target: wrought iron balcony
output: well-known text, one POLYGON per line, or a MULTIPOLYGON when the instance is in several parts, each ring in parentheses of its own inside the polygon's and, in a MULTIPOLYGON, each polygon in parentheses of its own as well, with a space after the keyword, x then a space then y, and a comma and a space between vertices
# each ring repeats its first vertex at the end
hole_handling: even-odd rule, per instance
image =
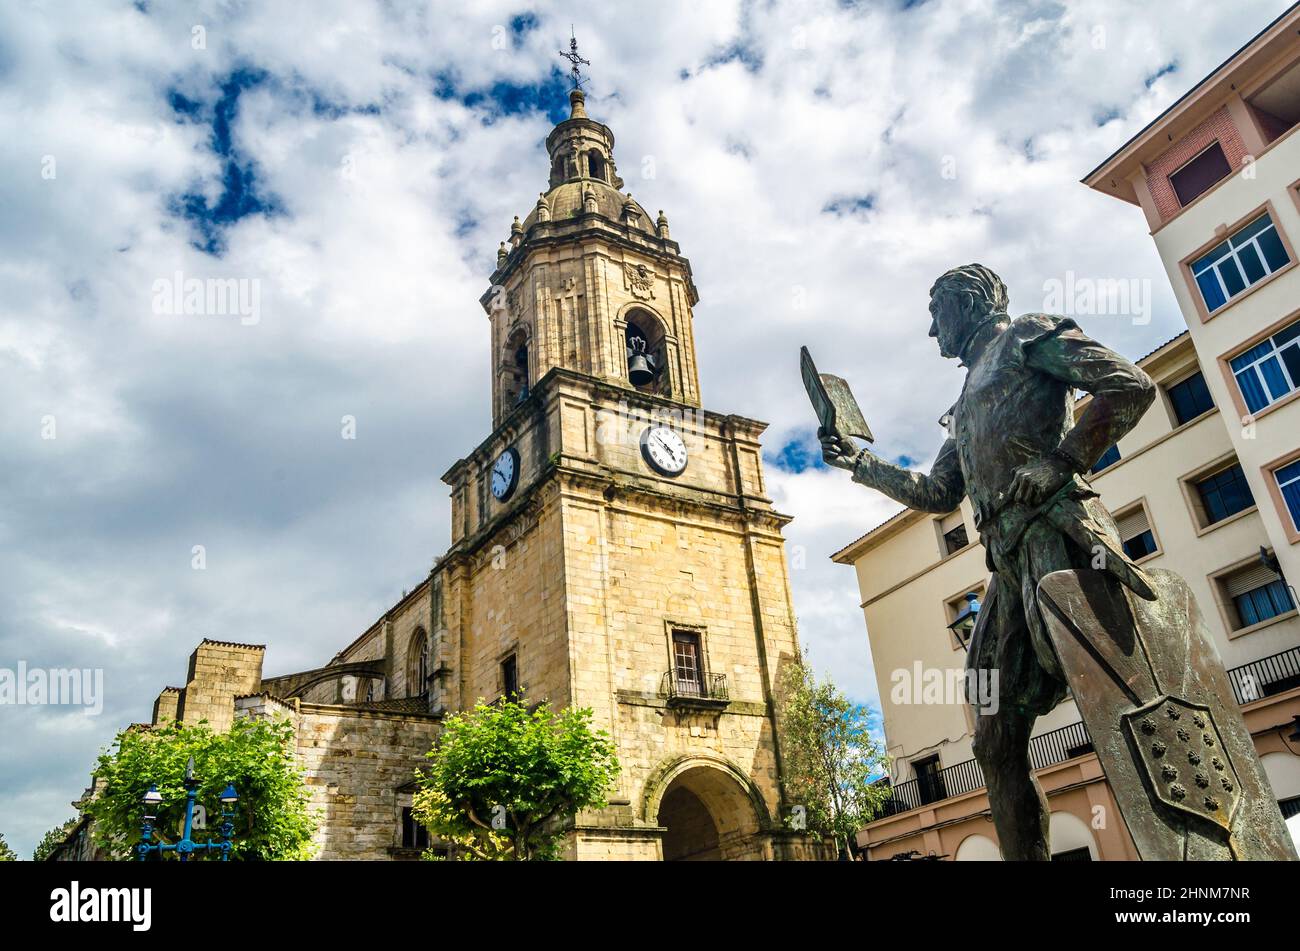
POLYGON ((694 706, 704 708, 724 708, 729 701, 729 694, 726 676, 722 674, 710 674, 700 675, 693 671, 679 670, 670 670, 665 672, 662 679, 661 692, 670 706, 694 706))
MULTIPOLYGON (((882 816, 897 815, 934 802, 982 789, 986 784, 980 767, 976 759, 969 759, 929 775, 892 786, 891 797, 885 804, 882 816)), ((1092 752, 1093 744, 1082 721, 1032 738, 1029 744, 1029 756, 1032 769, 1037 770, 1092 752)))
MULTIPOLYGON (((978 790, 986 785, 978 761, 970 759, 922 777, 892 786, 890 799, 886 803, 881 816, 890 816, 913 810, 925 805, 978 790)), ((1227 674, 1237 703, 1244 704, 1300 686, 1300 647, 1295 647, 1228 670, 1227 674)), ((1079 722, 1030 739, 1029 750, 1031 766, 1036 770, 1091 752, 1093 746, 1084 724, 1079 722)))
POLYGON ((1244 704, 1283 692, 1300 685, 1300 647, 1295 647, 1244 665, 1227 670, 1237 704, 1244 704))

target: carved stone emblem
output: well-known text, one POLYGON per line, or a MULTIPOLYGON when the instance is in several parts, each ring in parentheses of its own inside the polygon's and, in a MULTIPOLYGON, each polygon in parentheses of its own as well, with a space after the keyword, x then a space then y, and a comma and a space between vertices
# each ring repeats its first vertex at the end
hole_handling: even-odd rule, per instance
POLYGON ((649 268, 641 264, 624 263, 625 286, 636 297, 643 300, 647 300, 654 297, 653 283, 655 275, 649 268))
POLYGON ((1177 698, 1161 697, 1124 717, 1130 740, 1146 770, 1148 780, 1156 798, 1172 809, 1196 815, 1225 829, 1229 828, 1239 798, 1237 778, 1230 762, 1218 753, 1223 746, 1210 710, 1177 698), (1187 716, 1200 732, 1190 732, 1180 725, 1187 716))

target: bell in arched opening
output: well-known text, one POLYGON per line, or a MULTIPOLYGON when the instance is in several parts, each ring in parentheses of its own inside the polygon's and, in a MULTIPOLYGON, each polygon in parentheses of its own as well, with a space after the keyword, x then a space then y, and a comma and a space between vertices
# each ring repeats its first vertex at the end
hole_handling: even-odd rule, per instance
POLYGON ((658 367, 655 355, 649 352, 646 339, 629 324, 626 349, 627 354, 629 382, 638 387, 646 386, 655 381, 658 375, 658 367))

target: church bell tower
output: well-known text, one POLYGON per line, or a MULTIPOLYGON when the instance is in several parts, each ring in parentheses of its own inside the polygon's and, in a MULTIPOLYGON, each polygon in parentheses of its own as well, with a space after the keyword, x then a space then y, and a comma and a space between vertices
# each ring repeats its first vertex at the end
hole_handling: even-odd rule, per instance
POLYGON ((588 116, 576 69, 569 116, 547 136, 548 186, 502 244, 482 303, 490 332, 491 433, 443 476, 452 498, 452 545, 435 570, 433 671, 428 701, 435 712, 469 709, 477 700, 511 696, 593 709, 595 721, 614 741, 622 769, 608 807, 578 816, 566 841, 568 857, 592 859, 791 858, 820 855, 815 844, 787 827, 791 804, 782 791, 777 692, 782 669, 799 657, 781 530, 790 519, 774 511, 765 489, 759 438, 766 424, 702 408, 693 330, 696 285, 662 210, 652 217, 630 193, 618 172, 611 129, 588 116))

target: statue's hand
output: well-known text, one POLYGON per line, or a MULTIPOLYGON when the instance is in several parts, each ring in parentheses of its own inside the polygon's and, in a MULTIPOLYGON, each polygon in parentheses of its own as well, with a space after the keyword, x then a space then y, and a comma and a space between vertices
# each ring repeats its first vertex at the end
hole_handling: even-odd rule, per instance
POLYGON ((853 471, 855 466, 859 451, 850 438, 844 437, 834 433, 828 433, 823 429, 819 427, 818 436, 822 447, 823 459, 827 465, 853 471))
POLYGON ((1009 502, 1036 505, 1049 498, 1065 485, 1073 476, 1071 469, 1064 461, 1052 456, 1048 456, 1042 459, 1023 465, 1016 470, 1006 496, 1009 502))

